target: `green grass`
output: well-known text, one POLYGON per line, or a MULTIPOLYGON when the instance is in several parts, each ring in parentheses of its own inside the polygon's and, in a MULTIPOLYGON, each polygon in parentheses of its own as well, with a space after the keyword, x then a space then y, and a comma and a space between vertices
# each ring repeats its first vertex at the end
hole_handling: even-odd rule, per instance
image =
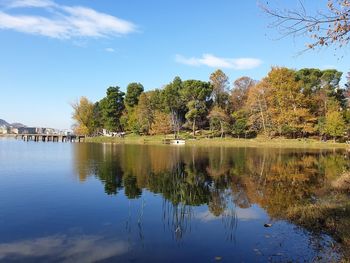
MULTIPOLYGON (((350 146, 344 143, 335 143, 332 141, 323 142, 318 140, 310 139, 294 139, 274 138, 274 139, 259 137, 252 139, 225 138, 206 138, 200 137, 193 139, 188 133, 184 133, 179 136, 186 140, 186 145, 211 146, 240 147, 262 147, 285 148, 304 148, 323 149, 350 148, 350 146)), ((127 144, 162 144, 165 137, 164 135, 144 136, 129 134, 123 138, 111 137, 92 137, 86 138, 86 142, 127 144)), ((167 135, 166 138, 173 138, 173 135, 167 135)))
POLYGON ((84 140, 87 142, 104 143, 129 144, 162 144, 162 141, 165 137, 161 135, 149 136, 142 136, 131 134, 129 134, 123 138, 115 137, 106 137, 102 136, 96 137, 88 137, 84 140))

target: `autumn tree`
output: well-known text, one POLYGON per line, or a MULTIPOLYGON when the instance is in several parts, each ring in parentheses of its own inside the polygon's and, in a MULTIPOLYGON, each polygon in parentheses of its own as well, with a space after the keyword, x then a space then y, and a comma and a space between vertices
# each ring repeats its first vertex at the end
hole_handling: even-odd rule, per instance
POLYGON ((165 134, 163 135, 169 134, 172 130, 172 121, 170 115, 167 113, 162 112, 158 110, 156 110, 153 115, 153 121, 151 127, 150 134, 154 135, 157 134, 165 134))
POLYGON ((222 108, 226 108, 228 100, 228 95, 227 91, 229 88, 229 81, 228 77, 222 70, 218 69, 210 75, 210 82, 213 86, 212 97, 214 104, 222 108))
POLYGON ((139 97, 144 90, 144 88, 142 84, 133 82, 135 83, 132 83, 128 84, 127 89, 127 91, 125 97, 125 102, 126 106, 131 107, 131 108, 137 105, 139 100, 139 97))
POLYGON ((94 119, 94 104, 91 102, 85 97, 81 97, 79 101, 71 104, 73 111, 72 117, 76 122, 74 126, 74 129, 75 133, 83 135, 91 135, 94 131, 93 121, 94 119))
POLYGON ((271 26, 277 28, 282 37, 289 36, 295 36, 308 35, 312 42, 307 43, 307 49, 312 49, 318 47, 329 46, 334 45, 338 47, 348 46, 350 38, 350 4, 349 0, 329 0, 323 10, 319 10, 311 13, 305 8, 301 1, 299 1, 300 5, 301 5, 299 9, 286 9, 280 10, 272 8, 269 4, 261 5, 263 11, 274 19, 271 26))
POLYGON ((144 92, 141 84, 131 83, 128 87, 128 102, 124 101, 124 94, 119 87, 112 87, 108 88, 106 97, 94 104, 83 98, 77 103, 73 105, 74 113, 73 117, 76 122, 76 132, 89 135, 96 134, 102 127, 113 131, 122 130, 132 131, 138 134, 168 134, 172 128, 176 138, 181 128, 190 128, 194 135, 196 129, 210 129, 223 137, 226 132, 236 137, 258 134, 263 134, 267 136, 275 136, 300 137, 312 135, 319 135, 336 138, 345 135, 344 131, 349 130, 350 118, 349 98, 350 94, 350 78, 343 88, 340 84, 342 73, 333 69, 324 70, 309 68, 294 70, 282 67, 273 67, 265 78, 257 82, 248 77, 242 77, 235 80, 229 97, 228 92, 228 78, 220 69, 211 74, 209 83, 198 80, 187 80, 183 81, 178 77, 163 88, 144 92))
POLYGON ((248 96, 249 89, 255 85, 256 81, 248 77, 244 76, 235 80, 233 84, 233 88, 231 92, 231 101, 233 108, 234 111, 237 111, 243 108, 247 100, 248 96))
POLYGON ((269 114, 275 131, 280 135, 290 135, 295 136, 295 134, 305 133, 309 133, 313 132, 313 121, 316 121, 312 117, 305 103, 305 98, 302 92, 302 83, 296 79, 295 71, 287 68, 280 68, 274 67, 268 74, 265 80, 267 87, 270 91, 267 100, 269 114))
POLYGON ((271 120, 269 115, 267 101, 267 97, 270 96, 268 86, 266 80, 262 80, 262 81, 258 83, 251 88, 248 93, 247 103, 246 105, 249 112, 248 124, 251 128, 251 131, 258 133, 262 131, 266 137, 270 134, 271 126, 271 120))
POLYGON ((105 128, 112 131, 121 130, 121 126, 120 119, 122 115, 124 108, 124 94, 117 85, 116 87, 110 87, 108 88, 106 93, 106 97, 102 99, 99 103, 99 104, 101 111, 101 120, 104 128, 105 128))
POLYGON ((238 138, 244 134, 245 138, 248 131, 249 123, 249 111, 247 105, 248 96, 250 89, 254 87, 257 82, 246 76, 244 76, 237 79, 233 82, 233 88, 231 91, 231 101, 233 113, 231 115, 233 121, 232 128, 232 134, 238 138))
POLYGON ((140 133, 147 134, 149 133, 153 119, 153 113, 151 107, 151 105, 149 99, 145 93, 142 93, 139 98, 138 104, 136 108, 136 114, 137 118, 138 130, 140 133))

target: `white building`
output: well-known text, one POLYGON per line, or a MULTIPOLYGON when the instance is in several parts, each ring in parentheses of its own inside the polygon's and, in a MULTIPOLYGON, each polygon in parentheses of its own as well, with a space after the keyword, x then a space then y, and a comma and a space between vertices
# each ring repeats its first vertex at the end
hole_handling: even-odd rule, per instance
POLYGON ((1 126, 0 127, 0 134, 8 134, 9 132, 9 128, 7 126, 3 125, 1 126))

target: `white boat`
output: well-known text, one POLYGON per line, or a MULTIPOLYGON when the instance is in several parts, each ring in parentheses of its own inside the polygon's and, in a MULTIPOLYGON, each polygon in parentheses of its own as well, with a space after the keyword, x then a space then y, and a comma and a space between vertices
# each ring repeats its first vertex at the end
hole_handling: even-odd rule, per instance
POLYGON ((175 140, 171 140, 170 143, 170 144, 179 145, 184 145, 185 144, 185 140, 177 139, 173 139, 175 140))

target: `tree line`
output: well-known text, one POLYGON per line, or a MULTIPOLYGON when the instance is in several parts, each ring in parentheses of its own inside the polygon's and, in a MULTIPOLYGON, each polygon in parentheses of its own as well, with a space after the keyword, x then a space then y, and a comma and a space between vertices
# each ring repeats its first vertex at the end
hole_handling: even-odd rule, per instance
POLYGON ((259 81, 245 76, 238 78, 230 85, 228 76, 220 69, 211 74, 208 81, 194 80, 183 80, 179 77, 175 77, 173 81, 159 89, 145 91, 143 85, 139 83, 130 83, 126 88, 126 94, 117 86, 109 87, 104 98, 94 103, 82 96, 78 102, 72 104, 73 109, 74 129, 76 133, 90 136, 99 134, 103 128, 111 131, 121 131, 144 135, 166 134, 173 133, 177 137, 181 131, 187 131, 194 136, 201 133, 210 136, 222 137, 227 136, 251 138, 260 135, 271 137, 282 136, 288 138, 320 137, 326 139, 345 139, 349 136, 350 118, 350 72, 347 77, 347 82, 344 86, 340 85, 342 73, 334 69, 323 70, 311 68, 296 70, 283 67, 273 67, 266 77, 259 81))

